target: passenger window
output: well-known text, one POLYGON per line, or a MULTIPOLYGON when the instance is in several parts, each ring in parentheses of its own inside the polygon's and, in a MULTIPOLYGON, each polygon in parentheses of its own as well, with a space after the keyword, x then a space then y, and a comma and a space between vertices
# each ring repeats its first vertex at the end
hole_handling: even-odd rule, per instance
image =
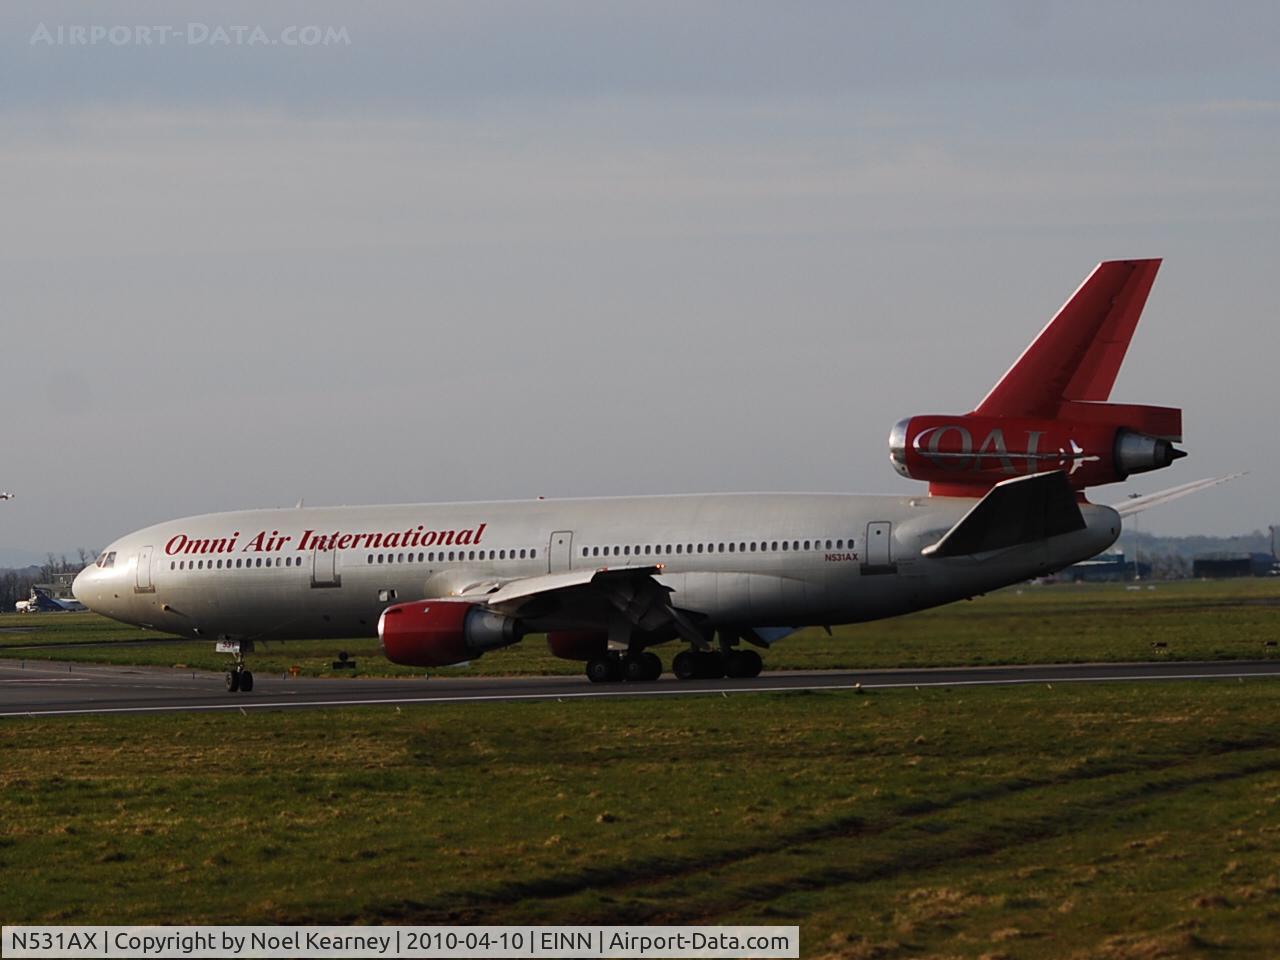
POLYGON ((697 546, 697 552, 700 554, 704 552, 704 546, 701 542, 697 546))
POLYGON ((807 550, 811 549, 811 543, 809 540, 805 540, 807 541, 804 541, 804 549, 807 550))
POLYGON ((676 553, 681 555, 682 551, 682 545, 677 543, 676 548, 676 553))
POLYGON ((723 542, 718 544, 718 552, 722 553, 725 552, 725 545, 723 542))
POLYGON ((785 540, 782 543, 782 550, 787 552, 788 548, 788 544, 785 540))
POLYGON ((537 556, 537 550, 535 549, 531 549, 530 552, 530 557, 532 558, 536 558, 537 556))
POLYGON ((729 552, 735 552, 735 544, 731 542, 728 544, 729 552))
POLYGON ((628 545, 624 547, 624 554, 626 555, 630 555, 631 549, 630 545, 628 545))
POLYGON ((836 549, 843 549, 843 539, 837 539, 836 544, 836 549))
POLYGON ((405 554, 401 553, 397 555, 397 561, 400 562, 404 562, 404 555, 405 554))

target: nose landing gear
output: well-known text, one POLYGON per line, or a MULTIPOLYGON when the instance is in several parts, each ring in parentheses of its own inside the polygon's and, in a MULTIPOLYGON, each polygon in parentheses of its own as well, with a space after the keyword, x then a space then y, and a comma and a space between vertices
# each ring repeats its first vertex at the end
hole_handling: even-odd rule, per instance
POLYGON ((233 654, 234 658, 233 664, 226 673, 225 680, 226 689, 230 693, 240 692, 247 693, 252 691, 254 683, 253 674, 247 669, 246 654, 253 652, 254 646, 252 641, 243 640, 241 641, 219 641, 216 645, 216 652, 233 654))

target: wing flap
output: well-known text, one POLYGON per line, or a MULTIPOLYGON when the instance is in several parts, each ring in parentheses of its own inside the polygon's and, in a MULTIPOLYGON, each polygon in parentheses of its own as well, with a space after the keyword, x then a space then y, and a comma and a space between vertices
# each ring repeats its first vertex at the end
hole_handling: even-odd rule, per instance
POLYGON ((1067 475, 1062 471, 1052 471, 1004 481, 996 485, 937 542, 921 551, 924 556, 939 558, 971 555, 1016 546, 1083 529, 1086 525, 1067 475))
POLYGON ((649 577, 661 572, 660 565, 607 568, 590 567, 514 580, 482 598, 486 604, 495 607, 530 598, 536 595, 607 581, 611 578, 649 577))

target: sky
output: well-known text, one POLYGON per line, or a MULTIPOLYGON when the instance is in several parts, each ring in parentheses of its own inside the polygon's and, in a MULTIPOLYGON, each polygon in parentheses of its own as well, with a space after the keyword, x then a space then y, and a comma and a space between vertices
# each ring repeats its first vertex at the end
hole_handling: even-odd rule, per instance
POLYGON ((7 432, 0 468, 0 561, 100 547, 125 532, 177 516, 256 506, 761 490, 917 493, 888 463, 886 433, 903 416, 971 410, 1099 259, 1166 258, 1111 399, 1183 407, 1188 459, 1091 495, 1106 503, 1206 476, 1248 470, 1245 479, 1143 514, 1144 532, 1239 534, 1280 522, 1271 494, 1280 465, 1274 422, 1280 210, 1280 10, 1275 3, 1029 3, 469 2, 336 4, 6 3, 0 10, 0 401, 7 432))

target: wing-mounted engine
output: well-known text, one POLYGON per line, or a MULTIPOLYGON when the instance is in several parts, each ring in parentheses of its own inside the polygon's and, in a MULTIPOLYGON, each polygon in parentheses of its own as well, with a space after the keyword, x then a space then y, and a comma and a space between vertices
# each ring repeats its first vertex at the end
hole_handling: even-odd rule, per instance
POLYGON ((524 629, 520 621, 469 602, 454 600, 429 600, 395 605, 384 610, 378 622, 378 634, 384 655, 393 662, 405 665, 429 667, 461 663, 481 656, 484 652, 516 643, 524 636, 524 629))
POLYGON ((1183 438, 1180 409, 1107 402, 1161 261, 1152 259, 1101 262, 1027 349, 972 412, 960 416, 919 415, 897 423, 890 434, 890 457, 899 474, 929 482, 931 495, 981 496, 997 483, 1018 476, 1062 469, 1075 490, 1120 481, 1132 474, 1163 468, 1186 454, 1172 445, 1183 438))

